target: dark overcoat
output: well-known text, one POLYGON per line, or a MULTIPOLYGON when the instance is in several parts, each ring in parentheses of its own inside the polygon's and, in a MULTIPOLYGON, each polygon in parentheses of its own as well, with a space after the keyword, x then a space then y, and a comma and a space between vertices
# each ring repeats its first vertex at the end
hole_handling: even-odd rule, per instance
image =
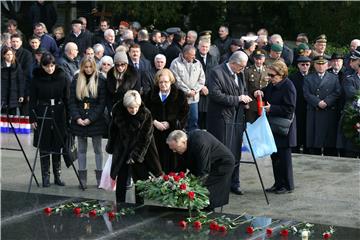
POLYGON ((99 74, 97 80, 98 82, 97 97, 92 96, 86 97, 83 99, 78 99, 76 95, 76 86, 77 82, 78 74, 76 74, 71 84, 70 92, 69 107, 71 119, 71 129, 72 133, 76 136, 86 137, 101 136, 105 134, 107 130, 107 128, 104 116, 104 112, 106 100, 106 96, 105 81, 102 74, 99 74), (89 119, 91 123, 86 126, 82 126, 78 124, 76 120, 80 118, 84 120, 89 119))
POLYGON ((133 66, 129 65, 123 76, 121 83, 118 88, 116 88, 117 82, 117 80, 114 75, 114 68, 116 67, 111 68, 107 74, 106 89, 107 90, 106 95, 107 100, 106 101, 106 105, 109 113, 110 111, 111 113, 113 107, 116 102, 121 101, 122 103, 123 97, 128 90, 137 90, 139 93, 141 88, 141 83, 140 74, 135 70, 133 66))
POLYGON ((77 54, 81 57, 85 54, 85 50, 89 47, 92 47, 92 36, 89 32, 82 30, 81 29, 81 33, 77 36, 71 31, 69 35, 65 38, 64 43, 64 45, 65 47, 68 42, 73 42, 77 45, 79 53, 77 54))
POLYGON ((40 67, 33 70, 33 78, 30 91, 30 122, 32 123, 37 122, 37 127, 34 133, 34 140, 33 144, 36 148, 38 142, 40 130, 42 125, 42 119, 38 119, 35 117, 44 117, 46 107, 48 107, 46 117, 55 119, 53 121, 47 118, 44 122, 43 131, 41 138, 40 147, 41 150, 58 152, 61 147, 65 136, 66 124, 66 108, 68 101, 69 84, 67 80, 65 72, 57 66, 53 74, 48 74, 40 67), (53 101, 54 106, 50 106, 53 101), (57 128, 60 131, 56 131, 56 126, 57 128), (54 121, 56 125, 55 127, 54 121))
POLYGON ((208 79, 209 97, 209 101, 207 117, 207 130, 228 147, 229 147, 234 155, 236 160, 240 160, 242 140, 242 136, 244 129, 245 121, 244 108, 244 104, 239 102, 239 96, 247 93, 244 77, 240 76, 244 74, 239 74, 238 78, 239 86, 235 83, 234 76, 232 76, 226 64, 224 63, 213 68, 208 79))
POLYGON ((304 78, 304 77, 300 71, 297 71, 297 72, 289 76, 289 78, 293 83, 295 87, 296 91, 296 106, 295 113, 296 117, 297 137, 297 144, 298 146, 302 145, 306 146, 306 123, 307 103, 305 100, 303 92, 304 78))
POLYGON ((153 134, 154 129, 153 122, 150 111, 142 104, 139 109, 136 115, 132 115, 128 113, 127 109, 123 106, 122 102, 119 102, 114 105, 112 120, 109 129, 109 137, 106 149, 107 153, 112 154, 112 165, 110 174, 111 178, 115 179, 119 172, 123 164, 127 164, 126 162, 131 158, 135 162, 132 166, 132 168, 136 173, 133 177, 135 178, 134 181, 147 179, 150 172, 157 176, 162 175, 162 170, 160 165, 159 158, 154 139, 153 134))
MULTIPOLYGON (((17 63, 21 66, 22 70, 24 76, 25 86, 30 86, 31 72, 31 66, 33 62, 33 60, 32 55, 30 51, 26 49, 21 46, 19 49, 17 49, 15 54, 17 63)), ((26 95, 24 96, 29 96, 30 93, 28 89, 25 88, 24 94, 26 95)))
POLYGON ((2 61, 1 66, 1 106, 8 106, 8 108, 14 108, 19 105, 18 100, 20 97, 24 97, 25 83, 23 73, 21 66, 17 63, 12 64, 8 67, 6 66, 5 61, 2 61))
POLYGON ((159 53, 159 48, 153 44, 149 41, 139 41, 139 44, 141 48, 141 52, 144 56, 146 59, 150 61, 151 65, 153 65, 154 60, 155 56, 159 53))
POLYGON ((337 101, 341 93, 341 88, 337 77, 336 75, 326 72, 322 79, 318 75, 317 73, 312 73, 306 76, 304 82, 304 88, 303 86, 305 100, 307 101, 307 128, 306 132, 307 138, 307 147, 313 148, 330 147, 336 147, 337 125, 338 127, 337 114, 337 101), (318 104, 322 99, 327 103, 327 107, 324 109, 319 109, 318 104))
POLYGON ((175 58, 179 57, 179 55, 182 51, 182 46, 176 42, 174 40, 170 46, 166 48, 165 52, 166 60, 166 68, 170 68, 171 63, 175 58))
POLYGON ((229 200, 230 182, 235 162, 234 157, 230 150, 210 133, 202 130, 195 130, 188 134, 187 150, 184 154, 184 158, 181 164, 182 170, 189 169, 192 174, 201 178, 202 177, 208 176, 204 184, 208 189, 210 193, 210 208, 216 208, 228 204, 229 200))
POLYGON ((171 171, 175 171, 177 166, 177 162, 176 155, 171 151, 166 143, 166 139, 170 133, 174 130, 186 128, 185 127, 187 120, 189 107, 188 106, 187 99, 184 93, 176 87, 176 85, 172 84, 170 94, 163 103, 161 100, 159 94, 160 90, 158 86, 155 86, 154 89, 146 100, 145 102, 146 106, 151 112, 153 119, 161 122, 165 121, 169 122, 170 128, 164 131, 161 131, 155 128, 154 129, 154 135, 157 148, 159 155, 160 162, 164 172, 167 173, 171 171))
MULTIPOLYGON (((296 103, 296 90, 292 82, 287 78, 274 85, 270 82, 267 87, 261 90, 264 92, 264 101, 266 101, 271 105, 270 110, 268 113, 268 117, 278 117, 291 119, 295 111, 296 103)), ((290 127, 289 132, 287 136, 283 136, 273 133, 276 145, 279 149, 280 148, 296 147, 296 116, 294 116, 294 119, 290 127)))

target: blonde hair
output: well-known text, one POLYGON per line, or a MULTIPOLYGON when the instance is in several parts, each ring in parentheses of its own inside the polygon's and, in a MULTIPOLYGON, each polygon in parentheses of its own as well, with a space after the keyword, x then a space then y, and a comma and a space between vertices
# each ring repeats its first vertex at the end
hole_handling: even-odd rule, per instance
POLYGON ((273 62, 273 64, 268 67, 268 68, 273 70, 279 74, 280 76, 284 77, 284 78, 288 76, 288 69, 286 65, 283 61, 279 60, 277 60, 273 62))
POLYGON ((95 98, 97 98, 98 92, 98 82, 99 72, 98 72, 96 67, 96 63, 94 59, 90 57, 84 57, 80 64, 79 74, 77 79, 76 88, 76 95, 79 100, 81 100, 85 98, 86 97, 90 97, 90 95, 95 98), (87 83, 86 78, 84 71, 85 65, 85 64, 89 62, 90 62, 93 70, 93 73, 90 78, 89 83, 87 83))
POLYGON ((159 85, 159 80, 161 76, 168 76, 171 83, 172 84, 173 84, 177 81, 176 80, 173 74, 169 69, 165 68, 164 69, 158 70, 155 76, 155 84, 159 85))
POLYGON ((58 32, 62 35, 60 36, 63 37, 65 36, 64 29, 62 26, 61 26, 54 28, 53 33, 54 37, 55 35, 55 33, 58 32))
POLYGON ((142 101, 139 92, 135 90, 130 90, 126 92, 123 98, 123 103, 124 107, 131 107, 135 105, 136 106, 140 106, 142 101))

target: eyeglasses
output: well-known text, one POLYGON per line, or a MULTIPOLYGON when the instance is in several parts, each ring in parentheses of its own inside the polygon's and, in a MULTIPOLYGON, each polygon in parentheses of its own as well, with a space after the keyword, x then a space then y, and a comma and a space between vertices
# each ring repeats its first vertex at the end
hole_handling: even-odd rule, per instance
POLYGON ((276 76, 278 75, 276 74, 272 74, 268 73, 267 75, 271 78, 275 77, 276 76))
POLYGON ((117 67, 121 67, 119 66, 123 67, 127 65, 126 63, 118 63, 114 65, 117 67))
POLYGON ((107 63, 102 63, 103 66, 111 66, 111 64, 107 63))
POLYGON ((308 63, 303 63, 299 65, 303 66, 310 66, 310 64, 308 63))

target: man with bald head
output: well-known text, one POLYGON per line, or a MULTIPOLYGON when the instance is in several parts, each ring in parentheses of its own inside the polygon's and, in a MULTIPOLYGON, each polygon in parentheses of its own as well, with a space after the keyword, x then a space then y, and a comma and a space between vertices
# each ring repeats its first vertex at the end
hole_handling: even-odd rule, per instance
POLYGON ((353 54, 357 47, 360 47, 360 39, 353 39, 350 44, 350 46, 349 53, 345 55, 344 60, 344 66, 346 69, 350 69, 351 68, 350 65, 350 58, 353 54))
POLYGON ((65 45, 64 52, 64 56, 59 60, 59 64, 63 69, 66 73, 68 81, 72 81, 74 76, 74 73, 79 69, 79 65, 78 54, 79 53, 78 46, 73 42, 69 42, 65 45))

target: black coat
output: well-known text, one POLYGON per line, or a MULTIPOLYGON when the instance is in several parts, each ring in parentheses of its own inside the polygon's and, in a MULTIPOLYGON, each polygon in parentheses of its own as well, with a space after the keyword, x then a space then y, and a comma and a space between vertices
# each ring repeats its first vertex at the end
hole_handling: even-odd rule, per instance
POLYGON ((182 46, 176 42, 174 40, 171 45, 167 47, 165 51, 166 61, 166 68, 170 68, 171 63, 175 58, 179 57, 179 55, 182 51, 182 46))
POLYGON ((320 78, 316 72, 310 74, 305 77, 304 86, 304 96, 307 103, 307 133, 306 131, 307 139, 307 147, 315 148, 328 147, 336 147, 336 139, 338 122, 337 117, 337 101, 341 93, 341 88, 337 77, 333 74, 326 72, 322 80, 320 78), (322 99, 327 103, 327 107, 324 109, 319 109, 318 104, 322 99))
POLYGON ((24 78, 21 66, 19 64, 15 63, 16 64, 11 64, 10 67, 7 67, 4 60, 3 60, 1 64, 1 106, 8 106, 8 108, 14 108, 18 106, 19 105, 18 100, 20 97, 24 97, 24 93, 25 85, 24 78))
POLYGON ((59 66, 61 66, 65 72, 68 80, 69 81, 71 82, 73 79, 76 71, 79 70, 79 62, 78 58, 72 59, 74 60, 69 59, 65 54, 59 61, 59 66))
POLYGON ((22 47, 18 48, 20 49, 17 49, 15 54, 16 56, 16 60, 21 67, 23 72, 24 76, 25 85, 26 87, 24 92, 25 96, 29 96, 30 92, 29 91, 31 75, 31 66, 33 62, 33 60, 31 52, 26 49, 22 47))
POLYGON ((69 85, 64 71, 60 68, 56 67, 54 73, 50 75, 47 73, 40 67, 33 70, 33 79, 30 92, 30 123, 37 122, 38 126, 34 132, 34 140, 33 145, 37 147, 42 120, 35 117, 44 117, 46 107, 48 106, 46 117, 53 118, 59 131, 57 132, 52 120, 45 120, 43 128, 43 133, 41 138, 40 147, 41 150, 54 151, 58 152, 62 145, 63 140, 65 136, 66 124, 66 108, 68 101, 68 97, 69 85), (55 99, 52 101, 56 105, 51 106, 51 99, 55 99))
POLYGON ((160 131, 154 127, 154 135, 157 148, 159 155, 160 162, 162 166, 164 172, 167 173, 171 171, 175 171, 176 167, 176 161, 174 153, 171 151, 166 143, 166 139, 171 131, 178 129, 183 129, 187 121, 188 111, 188 106, 187 99, 183 92, 177 88, 174 84, 172 84, 170 94, 163 103, 161 100, 159 94, 160 90, 158 86, 154 87, 154 89, 149 95, 145 102, 146 106, 151 112, 153 119, 161 122, 165 121, 169 122, 170 128, 164 131, 160 131))
POLYGON ((150 61, 151 65, 153 65, 154 60, 155 56, 159 53, 159 48, 151 43, 150 41, 140 41, 139 44, 141 48, 141 52, 144 56, 146 59, 150 61))
POLYGON ((69 107, 70 114, 71 120, 71 129, 72 133, 76 136, 87 137, 100 136, 104 135, 107 131, 107 127, 105 122, 104 113, 105 106, 106 102, 106 96, 105 81, 102 75, 103 74, 99 74, 98 81, 97 98, 90 96, 83 99, 79 100, 76 95, 76 86, 77 82, 78 74, 76 74, 71 84, 70 92, 69 107), (84 120, 89 119, 91 123, 86 126, 82 126, 78 124, 76 120, 80 118, 84 120), (89 107, 87 110, 84 106, 89 103, 89 107))
POLYGON ((118 46, 118 45, 115 41, 112 45, 113 48, 111 48, 110 43, 105 40, 101 43, 104 47, 104 56, 109 56, 113 58, 115 54, 116 50, 116 49, 118 46))
POLYGON ((289 78, 293 83, 295 87, 296 91, 296 106, 295 113, 296 117, 297 137, 297 144, 298 146, 302 145, 306 146, 306 123, 307 103, 305 100, 303 92, 304 78, 304 77, 299 70, 297 72, 289 76, 289 78))
POLYGON ((242 136, 244 129, 245 121, 244 108, 244 104, 239 102, 239 96, 243 94, 247 94, 246 86, 244 80, 243 73, 238 76, 239 87, 237 86, 226 64, 224 63, 213 68, 208 79, 209 99, 207 118, 207 130, 223 143, 230 148, 234 155, 236 160, 240 160, 242 140, 242 136))
POLYGON ((229 200, 230 182, 232 173, 234 169, 234 164, 235 162, 234 157, 230 150, 212 135, 208 132, 200 130, 195 130, 188 134, 187 150, 184 154, 184 158, 181 164, 182 170, 189 169, 192 174, 199 177, 204 177, 208 175, 207 179, 204 184, 208 189, 210 193, 210 208, 216 208, 228 204, 229 200))
MULTIPOLYGON (((264 93, 264 97, 263 101, 267 101, 271 105, 270 110, 268 113, 268 117, 279 117, 291 119, 295 111, 296 105, 296 90, 293 83, 287 78, 278 83, 279 84, 274 85, 270 83, 262 90, 264 93)), ((283 136, 273 133, 276 145, 279 148, 296 147, 296 115, 290 127, 289 132, 287 136, 283 136)))
POLYGON ((232 39, 229 35, 225 40, 219 39, 221 38, 215 39, 214 44, 216 45, 220 52, 220 56, 224 55, 229 49, 230 45, 231 45, 232 39))
POLYGON ((294 58, 294 54, 292 49, 291 49, 285 45, 284 44, 283 49, 281 54, 281 58, 283 58, 285 62, 285 63, 289 68, 293 62, 294 58))
POLYGON ((85 53, 85 51, 88 47, 92 47, 92 35, 89 33, 85 31, 85 33, 82 29, 80 35, 76 37, 76 35, 72 32, 66 37, 64 43, 64 45, 65 47, 68 42, 74 42, 78 47, 79 52, 78 54, 81 58, 85 53))
POLYGON ((107 99, 107 103, 106 103, 108 111, 111 112, 113 107, 116 102, 121 101, 121 103, 125 94, 128 90, 137 90, 139 93, 141 88, 141 83, 140 74, 135 70, 133 66, 128 65, 128 67, 123 77, 122 83, 116 90, 116 85, 117 81, 114 76, 114 68, 116 67, 111 68, 107 74, 107 85, 106 89, 107 91, 106 95, 107 99))
POLYGON ((134 181, 147 179, 150 172, 157 176, 162 174, 161 168, 153 134, 154 129, 153 122, 150 111, 142 104, 139 109, 136 115, 132 115, 128 113, 127 109, 123 106, 122 102, 119 102, 113 106, 113 115, 109 130, 109 139, 105 150, 110 154, 112 154, 112 165, 110 175, 114 180, 118 174, 120 169, 130 158, 136 163, 132 165, 133 170, 135 170, 137 179, 134 179, 134 181))
POLYGON ((39 2, 34 2, 31 6, 29 10, 29 16, 31 21, 32 27, 37 23, 42 22, 46 25, 46 28, 50 31, 51 31, 57 20, 57 12, 52 2, 44 2, 43 4, 37 3, 39 2))

